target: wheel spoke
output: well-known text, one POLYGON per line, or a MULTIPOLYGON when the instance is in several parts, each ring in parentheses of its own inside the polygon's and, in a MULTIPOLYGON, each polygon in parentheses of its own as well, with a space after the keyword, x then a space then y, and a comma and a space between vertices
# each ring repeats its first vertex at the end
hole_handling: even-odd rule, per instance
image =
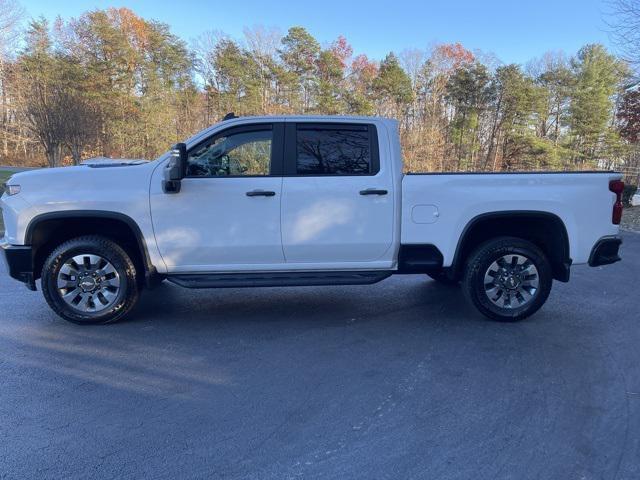
POLYGON ((104 262, 99 269, 97 269, 96 273, 101 276, 106 276, 110 274, 115 274, 117 273, 115 267, 111 264, 105 261, 104 262))
POLYGON ((97 295, 103 305, 107 305, 115 299, 117 295, 117 291, 118 290, 114 291, 107 289, 102 289, 97 295))
POLYGON ((114 278, 108 279, 106 283, 104 282, 101 284, 101 288, 105 288, 111 290, 118 290, 118 289, 120 282, 120 278, 121 277, 117 276, 112 277, 114 278))
POLYGON ((57 280, 57 288, 59 289, 63 289, 67 290, 76 288, 77 286, 77 282, 70 279, 71 278, 66 278, 59 276, 57 280))
POLYGON ((502 303, 504 308, 511 308, 511 294, 510 292, 506 292, 502 299, 502 303))
POLYGON ((62 293, 62 298, 68 303, 72 303, 80 294, 82 292, 80 288, 77 288, 68 290, 64 293, 62 293))
POLYGON ((103 287, 104 286, 111 287, 118 289, 120 285, 120 277, 114 274, 110 274, 112 275, 105 277, 105 278, 102 282, 103 287))
POLYGON ((81 305, 85 310, 86 311, 91 311, 95 310, 95 306, 93 302, 93 295, 90 293, 86 292, 86 293, 81 294, 82 299, 79 305, 81 305))
POLYGON ((69 277, 74 276, 76 276, 78 273, 76 264, 75 267, 73 263, 64 263, 60 270, 60 273, 65 275, 69 277))
POLYGON ((498 286, 492 285, 492 288, 487 288, 485 285, 486 291, 486 293, 489 298, 491 298, 495 295, 502 291, 498 286))
POLYGON ((84 259, 84 255, 75 255, 70 261, 71 265, 79 272, 81 272, 85 271, 84 259))
POLYGON ((101 264, 105 264, 107 263, 103 258, 96 255, 89 255, 84 257, 89 259, 84 261, 88 261, 91 270, 96 270, 100 268, 101 264))

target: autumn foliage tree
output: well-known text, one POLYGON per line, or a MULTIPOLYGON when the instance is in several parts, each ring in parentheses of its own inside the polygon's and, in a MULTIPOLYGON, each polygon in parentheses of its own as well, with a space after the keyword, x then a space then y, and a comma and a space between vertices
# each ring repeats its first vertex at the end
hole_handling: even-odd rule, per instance
POLYGON ((640 142, 640 91, 636 89, 626 91, 622 97, 622 100, 617 113, 617 117, 620 123, 620 133, 623 138, 633 144, 640 142))
POLYGON ((379 61, 355 51, 344 36, 322 43, 302 26, 293 26, 284 33, 262 27, 245 29, 243 38, 233 38, 219 31, 205 33, 189 48, 166 24, 146 19, 123 7, 87 11, 77 18, 56 21, 53 26, 42 20, 33 21, 23 39, 24 48, 3 49, 1 76, 2 123, 1 127, 3 163, 76 163, 89 156, 98 155, 152 158, 182 139, 215 122, 231 111, 241 115, 301 114, 376 115, 396 118, 399 122, 405 166, 410 171, 439 171, 606 168, 630 166, 638 139, 638 89, 631 84, 627 64, 600 45, 587 45, 572 57, 551 52, 525 66, 501 64, 482 52, 474 52, 459 43, 434 45, 430 50, 413 49, 389 53, 379 61))

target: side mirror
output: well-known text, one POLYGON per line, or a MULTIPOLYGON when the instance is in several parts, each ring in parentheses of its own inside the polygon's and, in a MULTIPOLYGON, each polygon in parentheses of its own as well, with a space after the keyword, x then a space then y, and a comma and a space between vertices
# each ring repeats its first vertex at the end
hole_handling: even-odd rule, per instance
POLYGON ((184 177, 186 173, 187 159, 187 154, 186 145, 183 143, 178 143, 173 148, 171 152, 171 158, 167 163, 164 170, 164 179, 162 183, 163 191, 166 193, 179 193, 181 188, 181 181, 184 177))

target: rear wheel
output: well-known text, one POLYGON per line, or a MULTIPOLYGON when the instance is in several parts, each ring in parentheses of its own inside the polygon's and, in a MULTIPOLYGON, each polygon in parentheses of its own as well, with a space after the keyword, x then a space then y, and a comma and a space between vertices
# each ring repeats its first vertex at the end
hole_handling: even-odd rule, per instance
POLYGON ((55 249, 44 263, 42 274, 42 288, 45 299, 53 310, 61 317, 71 322, 81 324, 102 324, 114 322, 124 317, 133 307, 137 301, 139 293, 135 267, 129 256, 119 245, 108 239, 97 236, 86 236, 67 241, 55 249))
POLYGON ((535 245, 525 240, 513 237, 501 237, 483 243, 470 255, 463 280, 464 292, 478 310, 486 316, 499 321, 516 321, 521 320, 533 314, 546 302, 552 285, 552 271, 548 260, 543 252, 535 245))

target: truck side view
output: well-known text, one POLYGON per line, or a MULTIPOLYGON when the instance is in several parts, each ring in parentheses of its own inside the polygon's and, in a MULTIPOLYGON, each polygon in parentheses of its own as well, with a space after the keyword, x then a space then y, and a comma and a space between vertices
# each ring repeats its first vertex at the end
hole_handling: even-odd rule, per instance
POLYGON ((190 288, 371 284, 395 274, 427 274, 440 283, 461 284, 464 294, 482 314, 500 321, 516 321, 532 315, 545 303, 554 280, 568 282, 572 264, 606 265, 619 260, 622 178, 616 172, 546 173, 483 173, 403 174, 397 121, 381 118, 286 116, 231 118, 209 127, 152 162, 119 160, 19 173, 10 178, 1 201, 6 232, 0 244, 11 276, 35 291, 38 278, 46 301, 59 316, 79 324, 115 322, 132 310, 142 290, 165 280, 190 288))

